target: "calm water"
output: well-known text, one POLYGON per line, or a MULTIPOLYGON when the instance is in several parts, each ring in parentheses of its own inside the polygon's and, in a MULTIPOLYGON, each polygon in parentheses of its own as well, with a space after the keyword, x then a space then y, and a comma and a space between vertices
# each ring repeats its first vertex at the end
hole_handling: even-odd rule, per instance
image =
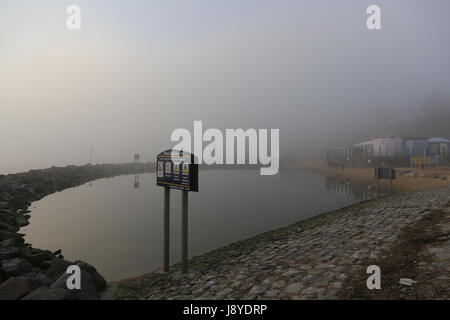
MULTIPOLYGON (((27 241, 36 247, 53 250, 62 249, 64 257, 69 260, 82 259, 94 265, 110 281, 143 274, 162 266, 163 189, 155 185, 155 174, 139 175, 139 187, 135 188, 135 175, 100 180, 48 196, 32 205, 31 224, 24 229, 27 241)), ((367 198, 370 193, 364 186, 354 186, 346 182, 299 170, 283 170, 278 176, 259 176, 259 170, 206 170, 199 173, 199 193, 189 193, 189 256, 200 254, 233 242, 331 210, 358 202, 362 198, 367 198)), ((179 261, 181 245, 180 233, 181 209, 181 191, 171 190, 171 263, 179 261)))

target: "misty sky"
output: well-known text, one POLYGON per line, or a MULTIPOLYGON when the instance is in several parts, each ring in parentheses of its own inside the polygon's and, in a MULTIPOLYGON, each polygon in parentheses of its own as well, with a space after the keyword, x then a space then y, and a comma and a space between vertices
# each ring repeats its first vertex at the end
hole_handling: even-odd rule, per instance
POLYGON ((41 0, 37 1, 0 0, 0 174, 54 165, 83 164, 89 162, 89 147, 94 147, 94 163, 132 161, 133 154, 139 152, 143 161, 155 160, 156 153, 171 147, 170 134, 176 128, 192 128, 194 120, 203 120, 205 128, 279 128, 281 139, 280 152, 316 153, 327 146, 337 143, 354 143, 358 138, 391 134, 385 125, 389 120, 409 117, 433 91, 438 90, 446 97, 450 97, 450 35, 450 1, 376 0, 330 1, 268 0, 157 0, 152 1, 88 0, 41 0), (82 12, 82 30, 70 32, 66 27, 66 7, 71 4, 80 5, 82 12), (366 28, 366 7, 377 3, 382 9, 382 30, 370 31, 366 28))

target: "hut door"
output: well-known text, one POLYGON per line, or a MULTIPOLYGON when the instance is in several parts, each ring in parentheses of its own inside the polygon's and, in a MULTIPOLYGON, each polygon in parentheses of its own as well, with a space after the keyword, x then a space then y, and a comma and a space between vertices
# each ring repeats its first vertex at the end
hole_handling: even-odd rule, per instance
POLYGON ((448 151, 448 147, 446 143, 441 143, 440 146, 440 150, 439 154, 442 156, 447 156, 448 151))

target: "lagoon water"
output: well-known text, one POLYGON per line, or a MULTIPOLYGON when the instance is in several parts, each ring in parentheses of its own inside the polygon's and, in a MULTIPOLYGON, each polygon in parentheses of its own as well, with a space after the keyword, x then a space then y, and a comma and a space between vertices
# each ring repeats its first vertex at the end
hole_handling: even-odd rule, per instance
MULTIPOLYGON (((32 204, 30 225, 22 230, 26 235, 25 239, 35 247, 53 250, 61 249, 65 258, 73 261, 79 259, 91 263, 110 281, 141 275, 161 267, 163 251, 163 188, 156 186, 155 174, 141 174, 139 178, 139 188, 134 187, 136 177, 132 175, 97 180, 87 184, 50 195, 32 204)), ((299 170, 281 170, 277 176, 259 176, 259 170, 202 170, 199 174, 199 193, 189 192, 189 256, 198 255, 227 244, 248 238, 257 234, 290 224, 321 213, 355 203, 368 194, 365 189, 318 174, 299 170)), ((181 261, 181 191, 171 190, 171 263, 181 261)))

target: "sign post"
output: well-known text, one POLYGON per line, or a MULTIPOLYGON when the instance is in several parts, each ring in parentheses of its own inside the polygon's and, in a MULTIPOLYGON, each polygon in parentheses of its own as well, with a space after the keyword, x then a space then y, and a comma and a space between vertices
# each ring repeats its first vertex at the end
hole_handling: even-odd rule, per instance
POLYGON ((170 229, 170 189, 177 189, 182 191, 182 207, 181 216, 182 224, 181 228, 182 266, 182 272, 187 274, 188 266, 188 191, 198 192, 198 165, 193 154, 186 152, 174 150, 167 150, 157 155, 157 185, 164 187, 164 271, 169 271, 170 229))
POLYGON ((184 190, 182 192, 182 271, 183 273, 187 273, 188 261, 188 191, 184 190))
POLYGON ((170 239, 170 188, 168 187, 164 187, 164 271, 169 271, 169 265, 170 239))
POLYGON ((393 178, 392 180, 393 173, 393 169, 391 169, 390 172, 390 196, 392 196, 392 192, 393 178))
POLYGON ((380 186, 380 179, 389 179, 390 181, 390 195, 392 195, 393 187, 393 182, 396 178, 396 170, 393 168, 385 167, 381 167, 379 168, 375 168, 375 177, 377 180, 377 197, 379 196, 380 186))

